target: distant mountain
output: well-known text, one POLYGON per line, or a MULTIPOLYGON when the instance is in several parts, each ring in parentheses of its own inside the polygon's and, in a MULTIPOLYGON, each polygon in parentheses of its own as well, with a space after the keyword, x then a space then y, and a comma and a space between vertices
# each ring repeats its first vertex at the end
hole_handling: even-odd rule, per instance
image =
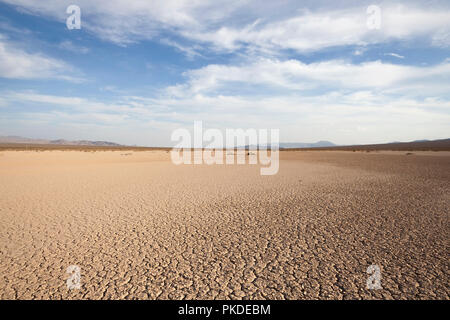
POLYGON ((105 141, 91 141, 85 140, 73 141, 69 141, 61 139, 57 139, 59 140, 53 140, 49 141, 49 144, 62 145, 75 145, 94 146, 121 146, 121 145, 116 143, 105 141))
POLYGON ((279 146, 281 148, 287 149, 292 148, 311 148, 328 147, 332 147, 337 145, 329 141, 319 141, 315 143, 280 143, 279 146))
POLYGON ((299 149, 308 150, 312 149, 319 150, 346 150, 355 151, 360 150, 373 151, 377 150, 416 151, 425 151, 429 150, 438 151, 450 151, 450 139, 441 139, 437 140, 417 140, 409 142, 396 142, 381 144, 359 145, 341 145, 339 146, 327 141, 320 141, 316 143, 279 143, 280 149, 299 149))
POLYGON ((349 150, 353 151, 362 150, 370 151, 381 150, 406 151, 450 151, 450 139, 441 139, 437 140, 417 140, 409 142, 396 142, 381 144, 357 145, 338 146, 332 147, 320 147, 320 150, 349 150))
POLYGON ((49 141, 48 140, 40 139, 34 139, 26 138, 18 136, 0 136, 0 143, 20 143, 39 144, 48 144, 49 141))
POLYGON ((116 143, 105 141, 92 141, 84 140, 72 141, 61 139, 56 140, 34 139, 17 136, 0 136, 0 143, 11 143, 34 144, 41 144, 64 145, 73 145, 96 146, 123 146, 116 143))
MULTIPOLYGON (((302 148, 313 148, 330 147, 334 147, 338 145, 328 141, 319 141, 315 143, 279 143, 278 146, 281 149, 302 148)), ((238 147, 238 149, 249 149, 250 146, 252 147, 256 147, 255 145, 247 145, 244 147, 238 147)), ((260 146, 265 146, 270 149, 271 145, 270 144, 268 145, 257 145, 260 146)))

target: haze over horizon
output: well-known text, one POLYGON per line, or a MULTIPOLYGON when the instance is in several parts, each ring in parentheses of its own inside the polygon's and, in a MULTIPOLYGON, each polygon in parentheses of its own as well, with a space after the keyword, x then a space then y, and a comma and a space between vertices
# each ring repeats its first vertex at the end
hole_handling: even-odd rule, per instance
POLYGON ((315 142, 325 140, 340 145, 383 143, 395 141, 433 140, 449 138, 450 104, 450 3, 443 1, 400 1, 392 2, 352 1, 330 4, 325 1, 289 1, 271 3, 261 6, 255 1, 171 1, 157 2, 116 0, 105 4, 83 0, 76 3, 81 9, 81 30, 68 30, 66 25, 68 1, 0 0, 0 134, 46 139, 87 140, 110 141, 126 145, 171 146, 170 132, 181 127, 191 130, 195 120, 202 120, 206 128, 280 128, 280 142, 315 142), (374 4, 380 8, 380 29, 369 29, 367 7, 374 4))

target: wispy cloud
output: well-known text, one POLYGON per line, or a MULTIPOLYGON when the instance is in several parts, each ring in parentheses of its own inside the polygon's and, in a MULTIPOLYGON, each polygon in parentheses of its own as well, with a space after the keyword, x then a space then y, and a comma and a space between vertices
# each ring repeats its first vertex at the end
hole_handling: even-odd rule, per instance
MULTIPOLYGON (((276 49, 281 50, 288 49, 304 52, 315 51, 330 47, 352 45, 367 45, 399 40, 412 41, 418 37, 428 39, 429 45, 442 46, 450 46, 450 12, 444 3, 439 4, 445 8, 423 6, 420 1, 406 1, 401 4, 381 3, 381 27, 378 31, 367 28, 367 5, 362 5, 360 1, 348 2, 344 7, 326 9, 319 7, 306 10, 298 3, 289 1, 289 7, 282 3, 270 6, 273 10, 257 10, 260 6, 258 1, 180 1, 137 1, 115 0, 105 5, 101 2, 81 0, 77 4, 82 8, 84 27, 101 38, 123 45, 142 40, 160 37, 162 33, 169 32, 203 45, 205 49, 212 49, 224 51, 233 51, 241 49, 266 51, 276 49), (279 11, 283 14, 273 15, 273 11, 279 11), (234 18, 237 11, 239 19, 234 18)), ((1 0, 36 14, 54 18, 59 20, 65 18, 65 9, 70 1, 1 0)), ((187 55, 192 54, 192 50, 183 50, 187 55)))
MULTIPOLYGON (((168 88, 168 92, 176 96, 192 95, 197 93, 226 92, 228 88, 233 88, 234 92, 242 92, 247 88, 256 85, 265 86, 264 92, 268 93, 283 89, 295 90, 299 92, 318 89, 322 92, 328 90, 353 90, 362 88, 390 90, 415 86, 418 82, 423 87, 422 94, 427 94, 423 91, 428 88, 436 93, 436 89, 450 86, 450 65, 447 61, 433 66, 423 67, 400 65, 378 61, 372 61, 358 64, 354 64, 344 60, 331 60, 306 64, 296 59, 282 60, 261 58, 255 61, 247 62, 237 65, 209 65, 202 68, 185 72, 186 83, 176 85, 168 88)), ((445 89, 441 93, 448 93, 445 89)))
POLYGON ((159 41, 162 43, 171 46, 184 53, 189 59, 193 59, 195 57, 202 57, 202 55, 196 50, 200 50, 200 48, 198 45, 190 46, 184 46, 177 42, 166 38, 164 38, 159 41))
POLYGON ((72 75, 77 73, 75 68, 71 66, 64 61, 52 58, 40 53, 30 53, 19 47, 4 36, 0 34, 0 77, 15 79, 60 79, 75 82, 80 82, 85 80, 81 77, 72 75))
POLYGON ((353 55, 357 56, 361 56, 365 53, 367 49, 363 47, 361 48, 357 48, 359 49, 354 50, 353 55))
POLYGON ((86 47, 78 45, 75 45, 72 41, 66 40, 59 43, 58 47, 61 49, 69 51, 75 53, 82 54, 86 54, 90 52, 90 49, 86 47))
MULTIPOLYGON (((340 60, 308 64, 295 60, 262 59, 252 63, 232 66, 212 65, 186 72, 186 81, 175 87, 168 87, 157 97, 133 96, 118 96, 113 104, 80 97, 45 95, 34 92, 7 92, 2 94, 8 106, 27 105, 43 105, 51 109, 50 118, 40 117, 43 121, 83 122, 98 126, 128 124, 127 134, 132 135, 129 124, 143 131, 158 128, 166 131, 181 125, 189 125, 195 120, 202 119, 206 125, 220 128, 231 127, 282 127, 284 142, 294 137, 307 141, 316 141, 318 136, 329 139, 337 143, 388 142, 393 138, 408 140, 423 138, 445 137, 448 131, 450 101, 447 93, 450 66, 447 62, 427 67, 401 66, 380 62, 353 64, 340 60), (270 94, 262 96, 259 90, 255 93, 246 90, 256 85, 269 87, 270 94), (447 81, 438 86, 430 80, 435 78, 447 81), (276 88, 284 90, 279 93, 276 88)), ((150 141, 157 141, 161 145, 170 145, 169 136, 159 134, 150 141)), ((29 116, 35 111, 31 108, 25 113, 29 116)))
POLYGON ((390 56, 392 56, 400 59, 404 59, 405 57, 401 55, 394 53, 385 53, 385 55, 390 56))

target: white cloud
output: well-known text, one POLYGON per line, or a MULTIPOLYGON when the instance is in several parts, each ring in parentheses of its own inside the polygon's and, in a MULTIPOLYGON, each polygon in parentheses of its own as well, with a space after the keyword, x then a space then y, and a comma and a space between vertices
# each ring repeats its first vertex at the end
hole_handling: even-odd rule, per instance
POLYGON ((353 55, 358 56, 360 56, 364 54, 366 50, 365 48, 360 48, 356 49, 353 53, 353 55))
POLYGON ((171 46, 182 52, 190 59, 192 59, 197 56, 202 57, 202 55, 196 50, 200 49, 198 45, 190 46, 184 46, 177 42, 169 39, 163 38, 165 39, 161 39, 161 43, 171 46))
POLYGON ((432 45, 437 47, 446 48, 450 47, 450 32, 447 28, 447 30, 444 29, 432 35, 432 45))
MULTIPOLYGON (((70 97, 64 96, 48 95, 25 91, 21 91, 17 92, 6 92, 3 94, 5 98, 10 101, 21 101, 29 105, 32 103, 43 105, 52 105, 61 110, 65 108, 79 112, 105 112, 126 113, 131 111, 132 107, 126 104, 116 103, 107 103, 88 99, 80 97, 70 97)), ((138 112, 137 108, 134 112, 138 112)))
MULTIPOLYGON (((429 88, 435 91, 440 88, 444 89, 443 93, 447 93, 445 86, 450 86, 450 63, 446 62, 433 66, 421 67, 394 64, 377 61, 354 64, 341 60, 332 60, 307 64, 297 60, 282 60, 261 58, 255 61, 236 65, 209 65, 205 67, 185 72, 187 79, 186 83, 173 86, 168 88, 168 93, 177 96, 190 95, 200 93, 209 93, 231 88, 233 83, 239 84, 234 90, 238 92, 253 85, 266 86, 268 90, 286 89, 300 91, 309 90, 318 88, 322 90, 337 90, 369 88, 370 89, 399 90, 420 84, 423 89, 429 88)), ((427 93, 422 90, 423 95, 427 93)))
MULTIPOLYGON (((211 1, 195 0, 172 0, 158 1, 136 0, 131 1, 121 0, 112 0, 107 2, 84 0, 80 0, 76 3, 81 9, 81 28, 85 28, 95 33, 101 38, 120 44, 127 44, 144 39, 148 39, 153 37, 163 30, 192 29, 203 28, 202 24, 208 25, 217 21, 222 21, 236 8, 242 5, 243 1, 235 0, 219 0, 211 1)), ((46 16, 63 22, 67 18, 66 9, 73 2, 69 0, 48 0, 44 1, 24 0, 1 0, 13 5, 29 13, 46 16)))
MULTIPOLYGON (((98 1, 80 0, 76 3, 82 8, 82 27, 94 33, 99 37, 122 45, 156 37, 168 32, 219 50, 232 51, 242 48, 264 51, 291 49, 301 52, 315 51, 334 46, 356 45, 361 46, 398 40, 409 41, 420 38, 428 39, 429 44, 442 47, 450 45, 450 11, 447 2, 441 1, 432 7, 423 5, 420 1, 404 1, 402 5, 389 2, 380 2, 381 14, 381 30, 371 30, 367 28, 367 5, 358 1, 348 2, 340 8, 326 9, 322 7, 291 1, 268 4, 269 9, 263 11, 259 2, 255 0, 242 1, 234 0, 230 1, 182 0, 151 1, 141 0, 128 1, 124 0, 112 0, 106 3, 98 1), (303 9, 309 5, 310 10, 303 9)), ((36 14, 48 16, 63 21, 66 17, 65 9, 72 2, 56 0, 39 1, 31 0, 1 0, 36 14)), ((192 54, 192 50, 186 50, 186 54, 192 54)))
POLYGON ((205 127, 228 128, 280 128, 283 141, 314 141, 327 139, 340 144, 383 142, 394 140, 434 139, 448 137, 448 130, 450 102, 448 97, 430 96, 425 99, 404 95, 394 95, 369 89, 355 89, 348 92, 338 90, 322 93, 303 95, 294 90, 287 94, 264 97, 219 94, 209 95, 198 93, 179 97, 171 96, 163 96, 156 98, 133 96, 124 96, 118 99, 120 103, 110 103, 78 97, 47 95, 31 92, 3 92, 5 108, 10 108, 7 114, 11 124, 18 120, 41 121, 42 125, 50 123, 61 123, 67 126, 91 126, 94 133, 107 126, 119 130, 122 137, 112 139, 123 143, 155 145, 170 145, 170 131, 179 127, 191 128, 194 120, 203 120, 205 127), (43 104, 50 111, 44 112, 40 111, 43 104), (17 106, 27 106, 26 110, 20 108, 15 112, 17 106))
POLYGON ((387 53, 384 55, 392 56, 400 59, 404 59, 405 57, 401 55, 394 53, 387 53))
POLYGON ((71 41, 67 40, 63 41, 57 46, 61 49, 73 52, 74 53, 82 54, 86 54, 90 52, 90 49, 86 47, 82 46, 76 45, 71 41))
POLYGON ((76 82, 84 81, 78 75, 75 69, 63 61, 49 57, 39 53, 29 53, 18 47, 13 43, 7 40, 4 36, 0 35, 0 77, 15 79, 50 79, 48 78, 61 79, 76 82))
POLYGON ((200 41, 212 43, 217 48, 229 50, 234 50, 245 45, 265 49, 292 49, 302 52, 315 51, 334 46, 357 45, 367 45, 388 42, 392 40, 409 40, 420 37, 429 38, 432 45, 446 46, 450 44, 448 35, 450 28, 450 11, 399 5, 395 6, 386 5, 381 7, 381 28, 377 30, 371 30, 366 26, 367 17, 365 7, 357 6, 353 8, 328 11, 314 12, 306 11, 296 16, 281 20, 255 26, 251 25, 241 28, 223 26, 218 29, 205 32, 191 33, 187 31, 184 35, 200 41))

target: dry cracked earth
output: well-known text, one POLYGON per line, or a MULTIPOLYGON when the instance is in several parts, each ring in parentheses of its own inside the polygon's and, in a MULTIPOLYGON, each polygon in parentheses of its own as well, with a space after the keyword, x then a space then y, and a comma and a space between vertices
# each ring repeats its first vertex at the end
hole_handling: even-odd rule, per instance
POLYGON ((42 152, 4 151, 0 153, 0 299, 449 299, 449 255, 450 152, 419 152, 409 155, 404 152, 281 152, 280 171, 274 176, 260 176, 259 165, 173 165, 166 151, 118 152, 46 151, 42 152), (367 267, 373 264, 380 266, 382 290, 366 289, 367 267), (80 266, 80 289, 67 289, 67 279, 71 277, 66 271, 70 265, 80 266))

